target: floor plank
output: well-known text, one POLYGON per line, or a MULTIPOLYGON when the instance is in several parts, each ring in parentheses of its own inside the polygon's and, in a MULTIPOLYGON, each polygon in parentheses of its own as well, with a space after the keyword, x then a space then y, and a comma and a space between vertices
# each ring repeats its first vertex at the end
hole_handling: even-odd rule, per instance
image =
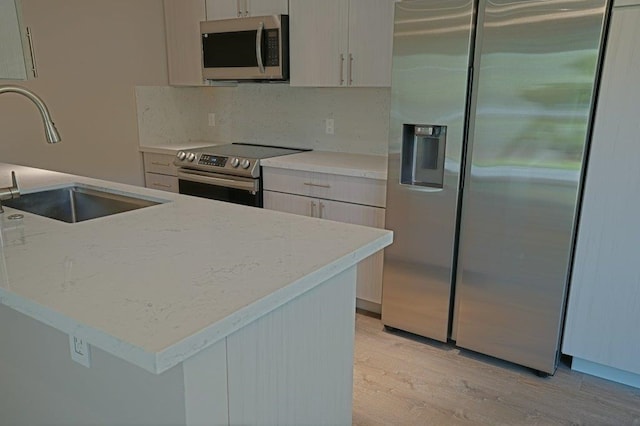
POLYGON ((356 318, 353 418, 353 425, 627 425, 640 426, 640 390, 572 371, 564 362, 553 377, 540 378, 529 369, 459 348, 399 331, 387 332, 378 318, 358 311, 356 318))

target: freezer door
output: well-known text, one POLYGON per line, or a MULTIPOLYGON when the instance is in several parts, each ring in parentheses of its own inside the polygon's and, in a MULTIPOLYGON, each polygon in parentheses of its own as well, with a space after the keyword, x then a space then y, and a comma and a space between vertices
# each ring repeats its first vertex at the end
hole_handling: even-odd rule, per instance
POLYGON ((484 22, 478 34, 480 63, 475 114, 463 200, 457 289, 456 339, 457 345, 549 373, 555 372, 570 258, 572 250, 577 200, 585 146, 587 139, 606 5, 606 0, 521 1, 491 0, 484 9, 484 22))
POLYGON ((382 321, 386 325, 443 341, 447 339, 448 329, 459 179, 465 124, 465 115, 473 9, 473 2, 465 0, 423 1, 396 2, 395 15, 389 157, 387 193, 386 227, 394 231, 394 244, 386 249, 383 278, 382 321), (402 161, 406 164, 401 174, 402 161))

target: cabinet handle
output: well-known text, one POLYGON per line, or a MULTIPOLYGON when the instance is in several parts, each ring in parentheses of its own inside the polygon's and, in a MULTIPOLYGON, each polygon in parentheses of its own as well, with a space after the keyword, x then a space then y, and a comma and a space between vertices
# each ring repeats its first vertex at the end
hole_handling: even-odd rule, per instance
POLYGON ((354 59, 352 54, 350 52, 349 57, 349 64, 348 71, 349 81, 349 85, 351 85, 353 84, 352 71, 353 65, 353 61, 354 59))
POLYGON ((340 84, 341 86, 344 85, 344 54, 340 54, 340 84))
POLYGON ((26 33, 28 42, 32 68, 31 69, 34 78, 37 78, 38 76, 36 60, 32 33, 30 27, 26 27, 26 33))
POLYGON ((151 185, 155 187, 166 188, 170 188, 173 186, 159 183, 152 183, 151 185))
POLYGON ((317 187, 326 188, 330 188, 331 186, 327 184, 316 184, 308 182, 304 182, 303 184, 308 186, 317 187))
POLYGON ((323 218, 323 211, 325 206, 324 203, 320 202, 319 203, 319 218, 323 218))
POLYGON ((311 217, 315 217, 315 213, 316 203, 313 201, 311 201, 311 217))
POLYGON ((161 166, 167 167, 170 166, 170 163, 165 163, 154 161, 151 162, 152 165, 161 166))
POLYGON ((237 15, 238 17, 242 17, 242 11, 241 0, 237 0, 237 15))

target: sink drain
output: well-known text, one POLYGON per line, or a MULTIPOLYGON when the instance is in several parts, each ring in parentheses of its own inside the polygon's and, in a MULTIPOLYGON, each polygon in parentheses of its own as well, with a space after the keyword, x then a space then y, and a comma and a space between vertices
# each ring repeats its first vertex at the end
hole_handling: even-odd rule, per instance
POLYGON ((7 219, 12 220, 16 220, 21 219, 25 216, 22 214, 12 214, 8 216, 7 215, 7 219))

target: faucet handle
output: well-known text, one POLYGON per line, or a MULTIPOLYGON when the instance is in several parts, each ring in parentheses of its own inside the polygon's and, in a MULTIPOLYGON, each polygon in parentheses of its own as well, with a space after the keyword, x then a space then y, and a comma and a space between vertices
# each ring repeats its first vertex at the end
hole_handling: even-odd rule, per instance
POLYGON ((16 177, 15 171, 11 171, 12 186, 8 189, 11 193, 11 198, 16 198, 20 197, 20 189, 19 189, 16 177))
POLYGON ((1 201, 3 200, 7 200, 20 197, 20 191, 18 187, 15 171, 11 172, 12 183, 11 187, 0 188, 0 213, 4 213, 4 209, 2 208, 1 201))

